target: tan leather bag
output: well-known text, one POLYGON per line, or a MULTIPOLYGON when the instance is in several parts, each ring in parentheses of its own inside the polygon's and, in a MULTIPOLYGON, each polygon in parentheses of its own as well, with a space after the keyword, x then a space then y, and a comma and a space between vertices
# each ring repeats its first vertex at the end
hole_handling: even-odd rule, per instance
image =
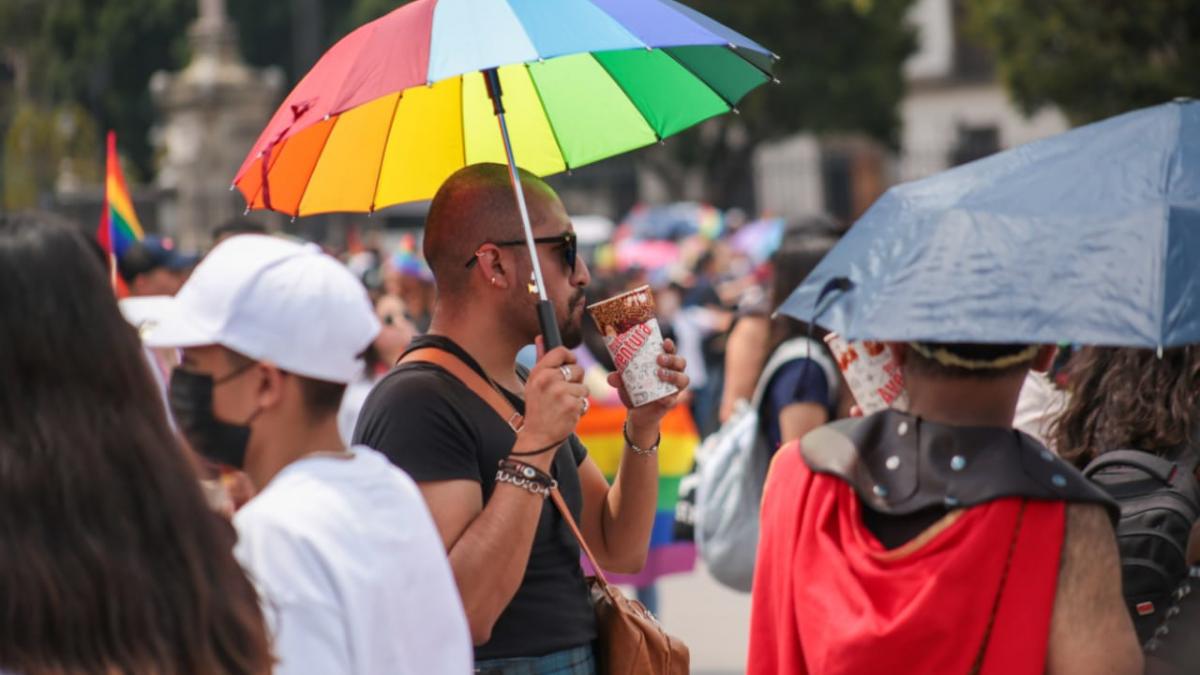
POLYGON ((598 672, 608 675, 688 675, 690 657, 688 649, 681 640, 666 633, 659 622, 640 601, 628 598, 618 589, 608 584, 603 572, 588 547, 558 490, 553 490, 551 497, 595 571, 595 575, 587 580, 595 613, 598 634, 597 649, 598 672))
MULTIPOLYGON (((596 650, 598 672, 604 675, 688 675, 690 658, 688 648, 678 639, 666 633, 659 622, 639 601, 628 598, 618 589, 610 585, 587 544, 559 491, 555 488, 550 496, 595 571, 595 576, 587 578, 591 600, 595 610, 598 635, 596 650)), ((402 363, 421 361, 435 364, 454 376, 492 407, 497 414, 516 430, 524 421, 505 397, 485 382, 481 376, 454 355, 436 348, 425 348, 412 351, 402 359, 402 363)))

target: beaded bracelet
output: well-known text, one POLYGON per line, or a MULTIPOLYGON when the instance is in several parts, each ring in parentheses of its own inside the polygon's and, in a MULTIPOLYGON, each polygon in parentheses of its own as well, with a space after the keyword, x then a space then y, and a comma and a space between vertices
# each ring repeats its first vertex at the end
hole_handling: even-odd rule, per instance
POLYGON ((547 473, 531 465, 521 461, 506 458, 500 460, 496 480, 517 486, 544 497, 548 497, 550 491, 557 487, 557 481, 547 473))
POLYGON ((628 421, 623 426, 623 434, 626 445, 636 454, 642 456, 647 456, 655 453, 659 448, 661 440, 661 431, 654 442, 649 448, 644 449, 638 446, 633 442, 628 433, 628 421))
POLYGON ((532 480, 513 474, 502 469, 497 472, 495 479, 497 483, 507 483, 544 498, 548 498, 552 488, 535 479, 532 480))

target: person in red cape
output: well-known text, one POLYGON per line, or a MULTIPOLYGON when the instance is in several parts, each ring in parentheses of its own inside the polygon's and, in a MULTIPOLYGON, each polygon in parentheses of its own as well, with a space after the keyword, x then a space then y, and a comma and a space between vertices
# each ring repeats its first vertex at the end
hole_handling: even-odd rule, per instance
POLYGON ((1048 367, 1054 347, 920 343, 890 344, 902 366, 911 403, 908 412, 889 410, 824 426, 777 451, 765 488, 752 608, 748 669, 749 674, 842 675, 890 673, 1009 675, 1141 673, 1142 655, 1122 599, 1111 500, 1036 440, 1011 428, 1019 391, 1028 369, 1048 367))

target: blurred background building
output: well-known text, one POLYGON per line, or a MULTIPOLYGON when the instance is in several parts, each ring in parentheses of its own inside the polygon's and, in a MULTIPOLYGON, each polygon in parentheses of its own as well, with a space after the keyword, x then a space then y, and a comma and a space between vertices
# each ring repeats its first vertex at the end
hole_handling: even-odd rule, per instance
POLYGON ((900 105, 901 141, 894 178, 901 182, 917 179, 972 160, 1066 130, 1071 124, 1056 106, 1046 106, 1028 117, 1020 110, 999 78, 994 56, 967 32, 965 3, 949 0, 916 0, 909 17, 918 33, 918 48, 905 64, 904 72, 908 90, 900 105))

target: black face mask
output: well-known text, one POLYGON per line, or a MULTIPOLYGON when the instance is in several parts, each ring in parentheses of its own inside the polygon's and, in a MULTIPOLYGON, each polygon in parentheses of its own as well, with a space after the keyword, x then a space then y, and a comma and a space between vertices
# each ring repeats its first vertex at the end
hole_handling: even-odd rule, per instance
MULTIPOLYGON (((251 430, 248 424, 257 414, 251 416, 245 425, 231 424, 217 419, 213 411, 213 388, 216 383, 211 375, 190 372, 176 367, 171 376, 168 396, 170 409, 176 423, 194 450, 208 460, 240 470, 244 467, 245 456, 251 430)), ((244 368, 222 378, 223 382, 244 371, 244 368)))

